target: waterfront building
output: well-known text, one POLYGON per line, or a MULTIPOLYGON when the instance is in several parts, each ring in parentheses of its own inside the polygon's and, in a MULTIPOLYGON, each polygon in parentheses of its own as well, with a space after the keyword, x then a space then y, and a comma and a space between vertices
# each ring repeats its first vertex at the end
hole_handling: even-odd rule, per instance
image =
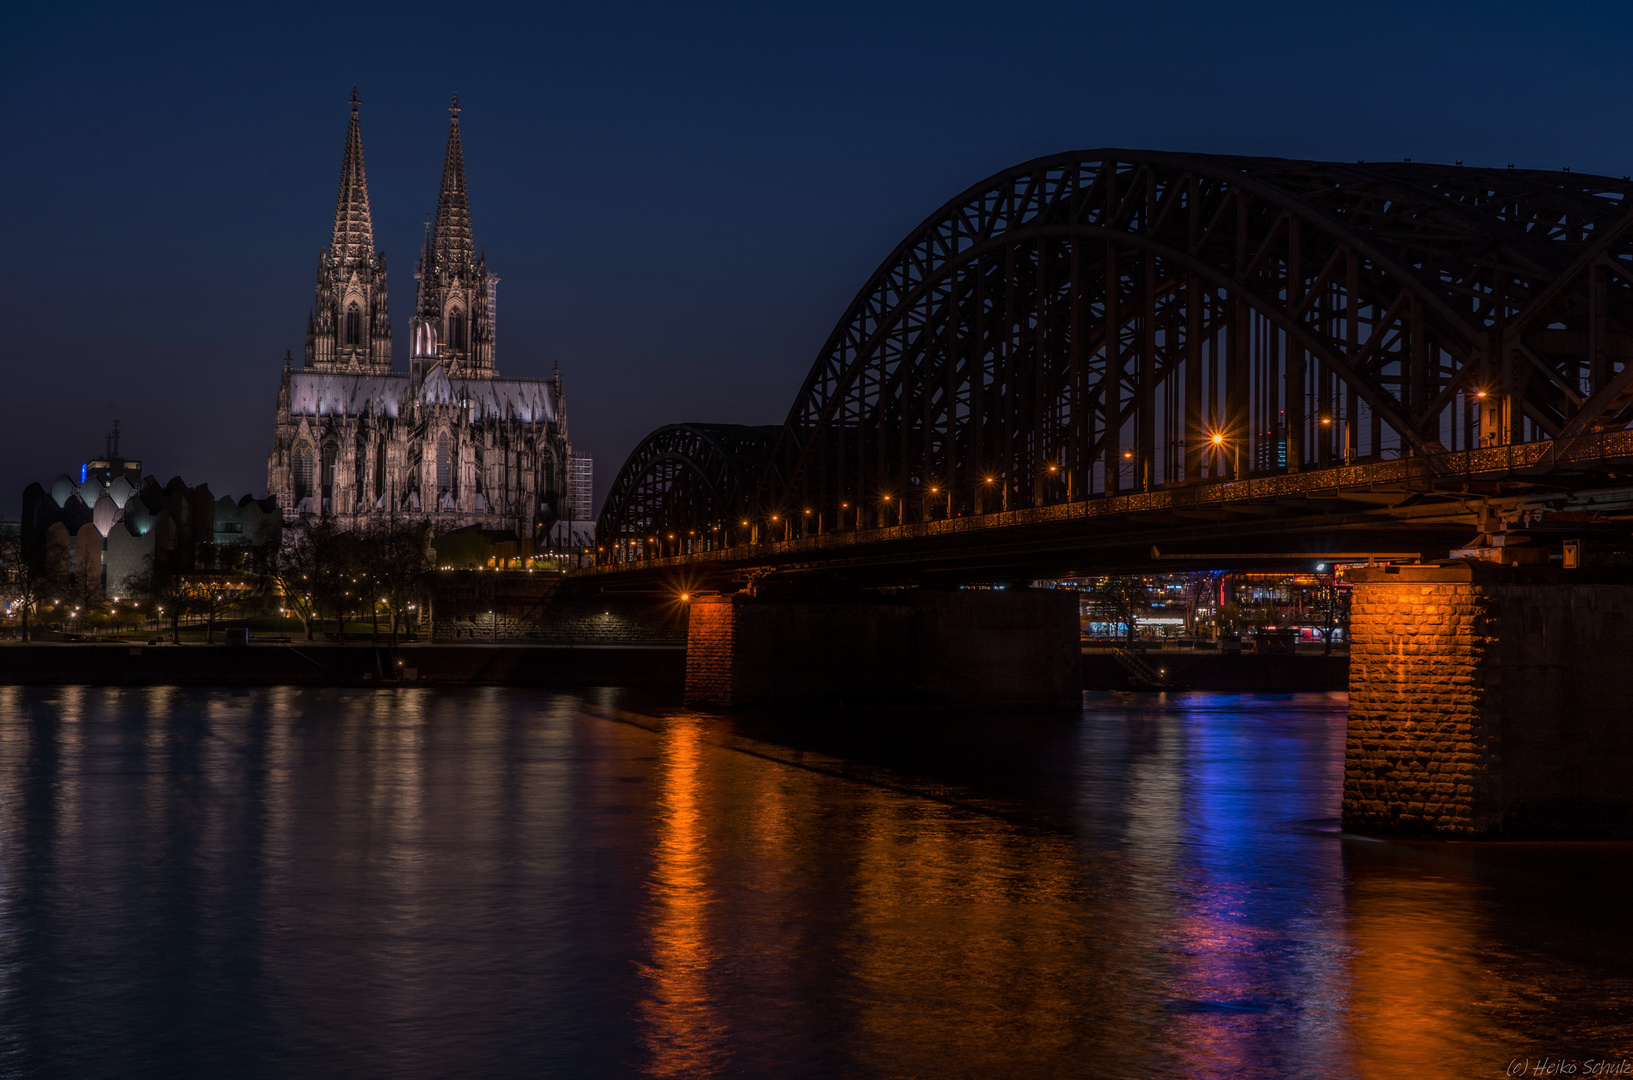
POLYGON ((178 476, 161 486, 153 475, 142 476, 142 461, 120 456, 117 421, 108 436, 104 455, 85 461, 75 472, 59 474, 48 487, 36 482, 24 490, 21 528, 24 550, 31 556, 41 554, 86 597, 99 592, 109 598, 129 594, 155 555, 171 556, 177 569, 193 570, 205 545, 276 544, 283 519, 275 501, 248 496, 215 498, 206 485, 189 486, 178 476))
POLYGON ((454 98, 435 221, 428 225, 418 263, 407 372, 393 370, 385 254, 375 248, 355 90, 331 238, 319 258, 314 306, 308 321, 302 366, 296 371, 287 353, 278 394, 274 443, 268 459, 268 493, 287 516, 332 516, 349 529, 387 517, 429 520, 437 533, 475 526, 486 532, 504 532, 531 548, 567 510, 573 492, 565 398, 559 368, 550 380, 501 377, 496 363, 497 279, 474 243, 460 134, 458 98, 454 98))

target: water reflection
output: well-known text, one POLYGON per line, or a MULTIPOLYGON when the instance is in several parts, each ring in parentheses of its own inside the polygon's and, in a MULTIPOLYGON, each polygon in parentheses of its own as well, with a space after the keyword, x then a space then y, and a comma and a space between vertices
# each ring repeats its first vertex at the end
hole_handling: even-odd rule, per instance
POLYGON ((651 885, 650 946, 644 969, 650 990, 642 1002, 643 1040, 649 1055, 652 1075, 667 1077, 716 1073, 724 1035, 708 986, 709 972, 719 964, 706 921, 710 900, 708 855, 700 793, 700 738, 696 725, 683 720, 670 726, 660 758, 651 885))
POLYGON ((0 1074, 86 1076, 1013 1076, 1362 1077, 1499 1074, 1513 1057, 1632 1057, 1633 946, 1620 904, 1633 880, 1628 845, 1404 845, 1340 839, 1334 830, 1344 748, 1342 698, 1097 696, 1082 717, 965 717, 912 713, 725 717, 632 708, 612 694, 141 690, 0 688, 0 1074))

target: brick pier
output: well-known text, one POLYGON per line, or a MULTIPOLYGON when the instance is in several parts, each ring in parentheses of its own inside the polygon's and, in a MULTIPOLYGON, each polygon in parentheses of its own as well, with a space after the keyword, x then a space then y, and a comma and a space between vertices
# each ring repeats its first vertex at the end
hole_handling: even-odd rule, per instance
POLYGON ((1633 667, 1633 585, 1624 577, 1595 581, 1580 572, 1518 568, 1473 562, 1453 565, 1370 569, 1355 574, 1343 814, 1344 829, 1361 833, 1444 837, 1633 837, 1633 721, 1626 695, 1633 667))

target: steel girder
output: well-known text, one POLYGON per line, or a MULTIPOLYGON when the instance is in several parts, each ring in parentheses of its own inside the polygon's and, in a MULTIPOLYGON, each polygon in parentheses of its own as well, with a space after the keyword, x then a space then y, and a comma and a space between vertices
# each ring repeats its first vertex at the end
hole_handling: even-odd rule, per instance
MULTIPOLYGON (((784 534, 931 520, 1193 484, 1553 438, 1628 426, 1633 408, 1633 182, 1579 174, 1415 164, 1346 164, 1100 149, 1039 159, 995 175, 944 205, 899 245, 861 290, 823 348, 740 511, 751 521, 781 520, 784 534)), ((621 529, 696 528, 727 516, 677 471, 671 494, 644 463, 639 498, 614 492, 608 508, 621 529)))
POLYGON ((1632 183, 1577 174, 1409 165, 1375 166, 1096 150, 1033 161, 985 181, 946 205, 903 242, 865 286, 826 344, 787 420, 758 494, 762 509, 787 514, 812 507, 831 525, 874 524, 1012 508, 1220 477, 1232 478, 1520 441, 1628 423, 1633 321, 1632 183), (864 508, 862 522, 845 519, 845 504, 864 508))
POLYGON ((657 429, 638 446, 620 470, 604 504, 597 526, 598 544, 610 553, 709 550, 724 543, 747 514, 770 447, 780 430, 777 426, 681 424, 657 429))

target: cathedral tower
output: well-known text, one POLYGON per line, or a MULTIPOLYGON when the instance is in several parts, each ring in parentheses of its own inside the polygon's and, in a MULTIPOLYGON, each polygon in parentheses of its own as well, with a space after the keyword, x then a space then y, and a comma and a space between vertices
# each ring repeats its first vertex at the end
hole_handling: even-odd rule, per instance
POLYGON ((411 369, 424 372, 440 361, 449 377, 494 378, 494 335, 497 278, 488 274, 484 259, 477 256, 472 232, 458 117, 460 110, 456 94, 450 107, 451 121, 435 221, 428 231, 415 274, 417 282, 416 313, 411 322, 411 369))
POLYGON ((438 533, 471 527, 515 537, 522 555, 561 543, 574 481, 567 470, 572 459, 561 379, 500 378, 494 371, 495 284, 473 240, 455 98, 435 219, 427 223, 411 317, 412 347, 408 372, 392 372, 384 258, 375 250, 355 90, 331 242, 320 258, 316 303, 309 321, 304 371, 286 355, 277 398, 273 445, 267 457, 267 487, 289 522, 301 517, 332 519, 345 529, 364 528, 377 521, 424 522, 438 533))
POLYGON ((391 371, 391 335, 387 304, 387 274, 384 254, 375 250, 368 191, 358 116, 359 99, 354 87, 331 244, 321 253, 318 267, 315 304, 308 323, 305 350, 305 368, 316 371, 384 373, 391 371))

